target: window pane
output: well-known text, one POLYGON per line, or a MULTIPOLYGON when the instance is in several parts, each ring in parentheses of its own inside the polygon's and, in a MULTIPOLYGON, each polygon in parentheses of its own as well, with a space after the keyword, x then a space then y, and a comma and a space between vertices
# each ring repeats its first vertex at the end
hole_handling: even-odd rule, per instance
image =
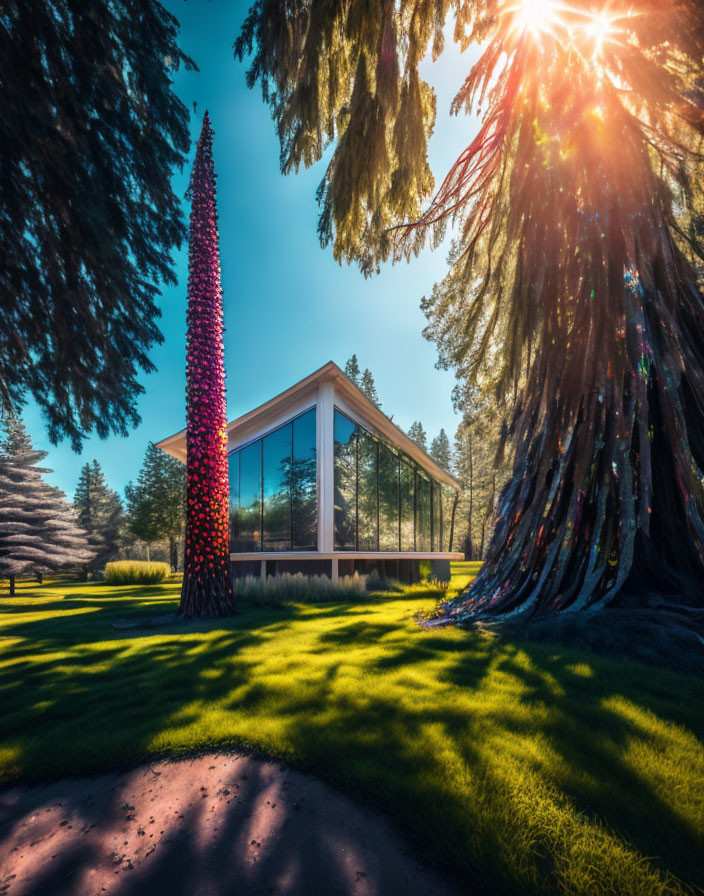
POLYGON ((415 551, 414 518, 414 471, 409 465, 401 460, 400 469, 401 503, 401 551, 415 551))
POLYGON ((334 416, 334 536, 335 548, 339 550, 356 550, 356 453, 357 443, 356 426, 351 420, 336 410, 334 416))
POLYGON ((419 551, 429 551, 431 548, 431 517, 430 519, 431 508, 430 481, 418 471, 416 481, 416 490, 417 494, 416 503, 416 549, 419 551))
POLYGON ((240 457, 239 452, 233 452, 228 457, 229 485, 229 504, 230 526, 230 551, 238 550, 234 545, 239 542, 240 530, 239 507, 239 487, 240 465, 240 457))
POLYGON ((377 449, 378 443, 364 430, 360 428, 358 439, 358 551, 379 551, 378 528, 377 461, 377 449))
POLYGON ((291 499, 290 484, 292 449, 292 425, 288 424, 267 435, 263 440, 264 531, 263 538, 264 551, 283 551, 291 549, 291 499))
POLYGON ((399 551, 399 459, 386 444, 379 444, 379 550, 384 551, 399 551))
POLYGON ((456 494, 454 490, 446 486, 443 486, 443 550, 448 551, 454 550, 450 539, 454 536, 453 527, 453 516, 455 505, 455 498, 456 494))
POLYGON ((244 448, 239 452, 240 456, 240 529, 238 546, 235 550, 242 552, 257 551, 261 550, 261 512, 262 444, 260 440, 244 448))
POLYGON ((294 549, 303 550, 317 550, 317 492, 316 449, 316 411, 313 409, 293 421, 293 462, 291 472, 293 544, 294 549))
POLYGON ((442 493, 440 484, 434 481, 432 483, 432 551, 442 551, 442 493))

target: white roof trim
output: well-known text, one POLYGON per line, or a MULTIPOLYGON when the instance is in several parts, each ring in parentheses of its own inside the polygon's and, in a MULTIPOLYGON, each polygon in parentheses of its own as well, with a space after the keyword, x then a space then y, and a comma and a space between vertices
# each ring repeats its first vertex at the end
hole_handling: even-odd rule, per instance
MULTIPOLYGON (((278 395, 229 423, 227 428, 230 447, 247 439, 237 438, 248 431, 254 439, 254 429, 263 432, 270 428, 270 424, 279 420, 287 407, 299 406, 304 394, 309 391, 314 395, 320 383, 333 381, 336 396, 340 396, 344 403, 340 408, 345 414, 349 412, 376 435, 384 439, 404 452, 435 479, 455 489, 459 489, 460 484, 453 476, 443 469, 367 398, 334 362, 330 362, 278 395)), ((185 463, 186 459, 186 429, 159 441, 156 446, 185 463)))

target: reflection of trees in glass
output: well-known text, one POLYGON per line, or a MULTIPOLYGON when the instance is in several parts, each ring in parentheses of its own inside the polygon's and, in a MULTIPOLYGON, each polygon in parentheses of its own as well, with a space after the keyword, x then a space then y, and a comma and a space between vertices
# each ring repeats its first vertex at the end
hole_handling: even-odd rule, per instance
POLYGON ((443 503, 442 493, 443 487, 418 469, 411 460, 377 439, 337 410, 335 416, 335 549, 369 551, 435 551, 446 550, 445 542, 449 536, 450 521, 443 516, 444 505, 451 511, 454 500, 454 490, 448 490, 452 497, 443 503), (434 500, 431 504, 431 487, 434 500))
POLYGON ((240 452, 232 452, 228 458, 229 486, 230 549, 230 551, 236 550, 235 545, 239 543, 240 535, 240 452))
POLYGON ((415 474, 413 468, 401 460, 400 469, 401 513, 401 551, 415 551, 415 474))
POLYGON ((298 549, 306 549, 313 550, 317 548, 317 475, 316 452, 316 415, 314 409, 293 421, 293 458, 290 473, 293 548, 298 549))
POLYGON ((416 475, 416 550, 421 551, 431 551, 431 482, 419 473, 416 475))
POLYGON ((354 423, 336 410, 334 420, 334 524, 335 528, 334 541, 336 548, 346 550, 356 550, 356 477, 357 431, 354 423))
POLYGON ((240 485, 239 542, 234 549, 238 551, 256 551, 261 550, 261 543, 262 481, 262 442, 260 440, 240 450, 240 485))
POLYGON ((358 440, 358 550, 363 551, 377 551, 379 543, 378 534, 377 451, 378 442, 365 431, 360 429, 358 440))
POLYGON ((290 423, 269 434, 263 439, 263 550, 291 550, 291 508, 290 473, 292 450, 292 426, 290 423))
POLYGON ((290 484, 293 543, 294 549, 304 549, 313 550, 317 549, 317 501, 316 478, 316 457, 304 457, 299 459, 294 459, 288 464, 287 479, 290 484))
POLYGON ((315 550, 317 546, 317 491, 316 412, 311 410, 230 456, 230 528, 231 550, 238 552, 268 550, 272 551, 315 550))
POLYGON ((456 520, 455 520, 457 501, 457 492, 447 486, 442 485, 443 501, 443 538, 442 551, 452 551, 455 534, 456 520))
POLYGON ((399 550, 399 460, 396 454, 386 444, 379 444, 379 550, 399 550))
POLYGON ((442 550, 442 528, 443 524, 442 511, 442 490, 439 484, 433 481, 432 486, 432 550, 437 551, 442 550))

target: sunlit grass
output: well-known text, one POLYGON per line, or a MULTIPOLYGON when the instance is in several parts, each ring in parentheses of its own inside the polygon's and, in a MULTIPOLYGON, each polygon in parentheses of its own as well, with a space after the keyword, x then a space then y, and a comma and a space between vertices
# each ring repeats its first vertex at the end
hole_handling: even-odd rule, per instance
MULTIPOLYGON (((363 801, 379 806, 401 824, 418 848, 465 879, 472 893, 681 894, 704 884, 704 683, 695 677, 574 650, 453 629, 425 630, 415 623, 417 613, 431 609, 436 598, 418 588, 402 594, 361 596, 360 602, 245 609, 234 620, 153 627, 149 621, 176 609, 180 584, 135 588, 49 583, 41 588, 20 585, 17 598, 0 600, 0 773, 6 779, 33 779, 94 773, 127 767, 150 755, 183 753, 208 747, 244 746, 312 770, 363 801), (134 628, 116 629, 112 624, 126 619, 143 623, 134 628)), ((454 588, 476 571, 458 564, 454 588)))

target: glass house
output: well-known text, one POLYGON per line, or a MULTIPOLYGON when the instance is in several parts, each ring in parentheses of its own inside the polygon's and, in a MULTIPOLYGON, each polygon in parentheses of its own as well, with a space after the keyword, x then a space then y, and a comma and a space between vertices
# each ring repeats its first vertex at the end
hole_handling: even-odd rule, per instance
MULTIPOLYGON (((450 579, 450 560, 463 558, 451 550, 459 482, 417 446, 359 390, 337 365, 331 362, 264 404, 228 424, 230 503, 230 550, 233 576, 298 572, 329 575, 334 581, 341 575, 375 570, 382 576, 411 582, 419 576, 423 563, 435 578, 450 579)), ((186 462, 186 430, 157 443, 164 451, 186 462)))

